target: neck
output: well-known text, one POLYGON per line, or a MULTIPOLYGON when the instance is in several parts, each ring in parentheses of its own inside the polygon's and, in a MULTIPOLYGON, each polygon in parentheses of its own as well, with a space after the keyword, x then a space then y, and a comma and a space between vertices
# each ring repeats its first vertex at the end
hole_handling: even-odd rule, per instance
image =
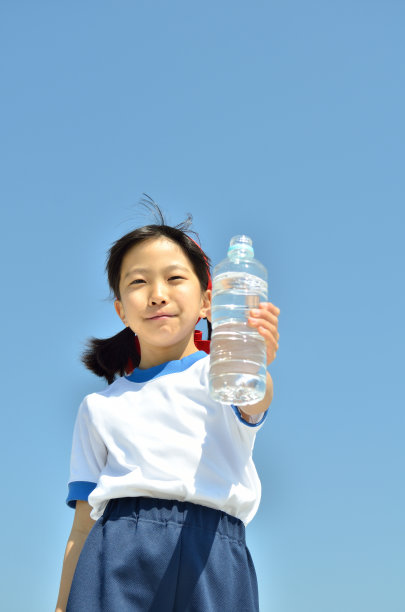
POLYGON ((166 362, 175 360, 179 360, 198 351, 198 350, 194 343, 194 334, 188 342, 183 342, 176 345, 172 345, 168 347, 158 347, 145 345, 140 340, 141 356, 141 360, 138 367, 140 369, 148 369, 166 362))

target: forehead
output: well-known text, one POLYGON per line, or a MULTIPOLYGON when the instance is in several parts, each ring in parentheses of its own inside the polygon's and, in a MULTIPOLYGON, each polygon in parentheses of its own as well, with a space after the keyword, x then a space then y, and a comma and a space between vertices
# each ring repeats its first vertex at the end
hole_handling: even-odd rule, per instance
POLYGON ((154 269, 163 265, 167 266, 176 263, 193 270, 192 264, 183 250, 178 244, 165 237, 159 237, 145 240, 129 249, 123 259, 121 269, 121 274, 125 274, 129 269, 139 266, 140 267, 154 269))

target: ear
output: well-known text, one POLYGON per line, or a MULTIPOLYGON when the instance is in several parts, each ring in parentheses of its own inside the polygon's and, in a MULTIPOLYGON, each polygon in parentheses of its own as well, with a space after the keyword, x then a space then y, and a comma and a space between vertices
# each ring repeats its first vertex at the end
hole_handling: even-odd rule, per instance
POLYGON ((114 306, 117 313, 120 318, 126 327, 127 325, 124 309, 121 302, 117 299, 116 299, 114 303, 114 306))
POLYGON ((207 318, 211 323, 211 309, 212 291, 207 289, 202 297, 202 306, 200 310, 200 317, 203 318, 207 318))

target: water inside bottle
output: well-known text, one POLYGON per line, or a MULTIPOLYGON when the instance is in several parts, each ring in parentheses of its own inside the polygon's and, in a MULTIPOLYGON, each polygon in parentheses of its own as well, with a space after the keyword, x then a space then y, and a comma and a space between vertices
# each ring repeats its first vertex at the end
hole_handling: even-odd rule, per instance
POLYGON ((246 321, 250 310, 258 307, 260 301, 267 301, 267 282, 253 275, 242 272, 227 272, 214 277, 213 288, 212 321, 213 330, 217 325, 221 325, 226 321, 246 321))
POLYGON ((266 345, 264 339, 255 328, 248 326, 249 311, 253 308, 257 308, 261 301, 267 301, 267 281, 244 271, 228 271, 214 277, 213 286, 212 317, 213 332, 210 353, 210 394, 219 401, 242 406, 259 402, 264 397, 266 389, 266 345))
POLYGON ((233 403, 239 406, 255 403, 263 399, 266 389, 266 345, 263 337, 254 329, 239 321, 229 321, 217 327, 211 342, 210 389, 213 396, 220 401, 227 403, 233 403))

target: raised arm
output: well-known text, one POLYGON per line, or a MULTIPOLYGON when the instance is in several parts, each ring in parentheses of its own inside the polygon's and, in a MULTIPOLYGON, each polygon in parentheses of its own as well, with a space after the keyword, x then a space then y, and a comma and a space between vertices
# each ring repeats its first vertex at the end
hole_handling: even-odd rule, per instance
POLYGON ((95 522, 94 520, 90 518, 91 506, 85 501, 77 500, 73 524, 68 540, 65 552, 62 571, 59 593, 55 612, 65 612, 68 598, 76 566, 82 549, 88 535, 95 522))

